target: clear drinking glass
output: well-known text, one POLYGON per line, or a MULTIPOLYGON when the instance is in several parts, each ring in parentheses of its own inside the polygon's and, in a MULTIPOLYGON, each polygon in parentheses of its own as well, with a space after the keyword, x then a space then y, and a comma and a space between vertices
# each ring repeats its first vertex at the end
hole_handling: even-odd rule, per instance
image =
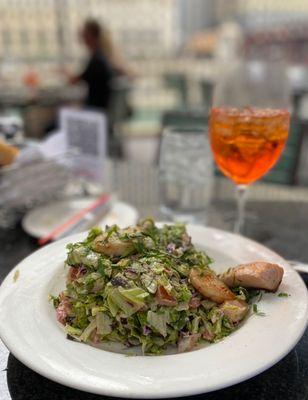
POLYGON ((212 190, 213 176, 213 164, 209 143, 204 129, 191 129, 169 128, 164 131, 161 144, 159 164, 160 209, 165 218, 185 222, 193 222, 206 223, 208 207, 210 202, 212 190))
POLYGON ((259 179, 271 169, 278 160, 284 148, 288 135, 290 119, 290 114, 288 110, 290 103, 290 93, 288 81, 283 65, 276 62, 270 63, 252 62, 254 63, 241 62, 234 67, 230 66, 227 73, 220 79, 215 88, 212 108, 210 112, 209 133, 212 151, 217 165, 221 172, 235 183, 237 190, 238 217, 235 223, 234 231, 238 234, 242 232, 244 222, 245 196, 249 185, 259 179))

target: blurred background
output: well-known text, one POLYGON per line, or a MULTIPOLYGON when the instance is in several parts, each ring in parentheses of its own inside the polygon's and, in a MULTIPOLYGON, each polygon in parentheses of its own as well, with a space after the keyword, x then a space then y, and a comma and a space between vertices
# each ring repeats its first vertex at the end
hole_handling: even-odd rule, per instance
MULTIPOLYGON (((0 36, 0 103, 2 120, 19 126, 26 138, 42 138, 55 120, 59 106, 80 104, 86 94, 87 87, 81 83, 73 86, 68 85, 64 70, 77 73, 82 70, 86 56, 84 47, 78 38, 78 32, 87 18, 94 18, 107 28, 122 57, 133 72, 133 78, 114 86, 114 100, 107 111, 116 125, 117 136, 123 147, 123 156, 151 163, 155 161, 162 127, 171 123, 174 118, 185 121, 189 118, 202 121, 210 106, 213 87, 223 70, 243 50, 247 58, 266 59, 274 55, 288 63, 288 74, 293 90, 293 111, 305 118, 308 114, 307 94, 308 90, 308 3, 303 0, 284 1, 276 0, 231 0, 89 0, 85 2, 81 0, 0 0, 1 25, 0 36), (124 103, 130 107, 121 111, 123 97, 127 98, 124 103)), ((307 163, 302 150, 298 157, 297 183, 308 184, 307 163)))
MULTIPOLYGON (((5 143, 21 149, 43 141, 52 133, 57 131, 59 110, 66 106, 78 109, 93 107, 106 115, 108 126, 108 154, 117 159, 157 166, 162 133, 165 128, 174 126, 207 129, 207 121, 215 85, 235 61, 244 58, 250 61, 258 72, 258 62, 271 60, 286 66, 286 76, 291 92, 292 121, 288 143, 281 159, 271 172, 263 178, 263 182, 280 185, 308 186, 308 134, 307 130, 308 110, 308 3, 303 0, 181 0, 26 0, 0 0, 0 148, 5 143), (99 35, 107 65, 100 65, 108 79, 108 99, 97 99, 95 93, 98 80, 92 65, 93 47, 92 39, 99 35)), ((14 183, 14 175, 2 168, 2 197, 14 183)), ((66 178, 61 170, 53 171, 49 163, 46 167, 47 176, 57 177, 60 190, 66 178)), ((15 148, 3 153, 2 165, 12 163, 16 156, 15 148)), ((23 182, 28 191, 34 190, 25 183, 23 175, 19 175, 18 182, 23 182)), ((10 192, 5 204, 12 204, 12 199, 16 194, 10 192)), ((37 170, 26 171, 32 182, 37 170)), ((49 191, 38 203, 48 200, 52 197, 49 191)))
MULTIPOLYGON (((291 124, 286 144, 289 114, 282 103, 278 107, 286 119, 275 126, 275 118, 250 118, 260 127, 251 131, 250 126, 240 129, 239 151, 231 139, 215 153, 216 159, 225 153, 228 164, 232 155, 239 170, 243 167, 250 173, 254 166, 265 167, 264 174, 273 164, 271 157, 276 153, 277 164, 264 176, 249 188, 244 234, 276 251, 295 265, 308 262, 307 230, 308 222, 308 0, 0 0, 0 238, 2 253, 0 260, 0 282, 17 263, 40 246, 73 233, 87 230, 94 225, 134 225, 139 218, 152 217, 158 220, 183 220, 231 231, 236 220, 234 184, 220 173, 215 165, 208 137, 208 118, 215 90, 237 63, 247 60, 258 86, 256 92, 267 100, 267 89, 287 88, 290 98, 291 124), (276 65, 270 86, 263 82, 261 64, 268 61, 276 65), (245 137, 245 133, 256 139, 261 138, 261 144, 253 145, 245 137), (284 136, 277 154, 277 134, 281 129, 284 136), (272 140, 262 133, 263 128, 269 132, 272 140), (68 112, 60 124, 63 110, 68 112), (106 133, 108 145, 103 141, 106 133)), ((266 379, 262 374, 258 391, 266 394, 276 381, 274 398, 285 398, 286 384, 281 385, 281 371, 293 371, 286 385, 293 398, 303 398, 302 390, 307 387, 307 344, 288 357, 290 363, 271 371, 266 379)), ((11 394, 7 399, 33 398, 33 388, 42 387, 43 398, 58 398, 60 389, 31 376, 31 372, 11 356, 6 370, 6 356, 0 374, 0 387, 5 389, 7 379, 11 394)), ((238 195, 239 214, 243 226, 244 204, 238 195)), ((231 122, 229 128, 236 131, 239 124, 231 122)), ((241 99, 240 89, 231 99, 241 99)), ((242 75, 238 75, 235 83, 242 84, 242 75)), ((241 387, 247 398, 247 384, 241 387)), ((219 126, 216 131, 218 140, 222 130, 219 126)), ((223 101, 231 93, 225 90, 223 101)), ((262 102, 261 109, 269 111, 262 102)), ((307 271, 307 264, 300 269, 307 271)), ((77 398, 75 392, 69 398, 77 398)))

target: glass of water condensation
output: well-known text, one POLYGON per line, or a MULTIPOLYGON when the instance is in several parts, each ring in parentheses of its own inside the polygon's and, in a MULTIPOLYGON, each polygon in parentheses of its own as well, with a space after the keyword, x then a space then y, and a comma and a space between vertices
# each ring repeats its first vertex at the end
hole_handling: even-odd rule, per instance
POLYGON ((160 210, 164 218, 170 219, 174 221, 201 223, 206 223, 207 219, 212 190, 213 178, 213 163, 209 144, 206 129, 195 129, 169 128, 164 131, 161 144, 159 162, 159 179, 160 201, 160 210))

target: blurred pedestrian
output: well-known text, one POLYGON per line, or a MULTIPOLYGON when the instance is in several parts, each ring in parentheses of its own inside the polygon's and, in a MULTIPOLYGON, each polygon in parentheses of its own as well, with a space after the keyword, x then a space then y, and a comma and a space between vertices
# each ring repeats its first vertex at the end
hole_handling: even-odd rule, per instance
POLYGON ((112 86, 112 80, 119 76, 125 76, 130 77, 133 75, 122 59, 119 52, 114 45, 108 30, 104 26, 94 19, 89 19, 84 24, 80 32, 80 36, 83 43, 87 48, 89 55, 89 59, 85 68, 81 74, 71 77, 69 82, 73 84, 82 81, 86 82, 88 89, 88 94, 85 102, 86 106, 107 110, 110 101, 112 86))

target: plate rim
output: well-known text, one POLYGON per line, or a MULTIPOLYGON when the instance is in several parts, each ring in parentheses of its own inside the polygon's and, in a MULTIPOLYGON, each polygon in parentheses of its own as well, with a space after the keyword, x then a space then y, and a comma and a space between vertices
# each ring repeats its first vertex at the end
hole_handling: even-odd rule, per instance
MULTIPOLYGON (((191 388, 177 390, 176 388, 160 390, 152 395, 142 389, 134 393, 120 389, 110 389, 106 386, 100 386, 96 387, 88 383, 80 382, 78 385, 71 381, 67 381, 66 377, 62 378, 61 375, 54 370, 48 371, 45 364, 37 365, 33 365, 27 357, 26 353, 15 352, 14 346, 7 339, 5 333, 5 328, 0 328, 0 338, 11 353, 26 366, 36 372, 50 380, 75 389, 91 393, 113 397, 120 396, 124 398, 161 398, 180 397, 205 393, 225 388, 240 383, 260 374, 274 365, 284 358, 296 345, 303 335, 308 326, 308 292, 305 284, 298 272, 290 267, 294 274, 301 282, 302 287, 306 289, 305 308, 305 314, 306 318, 302 318, 301 323, 301 329, 298 330, 292 341, 288 346, 269 362, 265 363, 259 368, 241 375, 236 378, 232 377, 227 378, 219 384, 214 384, 208 388, 203 390, 198 387, 197 389, 191 388)), ((245 241, 250 244, 256 245, 280 260, 289 267, 289 263, 284 258, 274 251, 259 243, 251 239, 223 230, 207 226, 188 224, 187 227, 199 228, 207 230, 213 233, 228 235, 245 241)), ((18 263, 9 273, 2 282, 0 286, 0 303, 1 301, 1 289, 9 279, 20 267, 27 259, 38 253, 46 251, 46 248, 56 247, 84 234, 84 232, 69 236, 37 250, 18 263)), ((169 222, 157 223, 158 225, 164 223, 173 224, 169 222)))
MULTIPOLYGON (((29 235, 34 238, 39 238, 43 235, 36 234, 32 229, 28 229, 28 220, 33 212, 37 211, 38 209, 42 209, 46 207, 50 204, 54 204, 55 202, 50 202, 52 203, 48 203, 40 205, 29 211, 24 215, 21 221, 21 225, 23 230, 29 235)), ((138 212, 136 208, 131 204, 127 202, 120 200, 114 199, 112 206, 110 211, 112 211, 112 207, 114 207, 117 205, 129 207, 134 215, 134 220, 137 221, 138 217, 138 212)), ((60 203, 66 203, 70 201, 84 201, 89 200, 89 201, 97 199, 97 196, 91 196, 87 197, 78 197, 70 199, 61 199, 56 202, 56 203, 62 204, 60 203)), ((100 223, 101 221, 97 222, 100 223)))

